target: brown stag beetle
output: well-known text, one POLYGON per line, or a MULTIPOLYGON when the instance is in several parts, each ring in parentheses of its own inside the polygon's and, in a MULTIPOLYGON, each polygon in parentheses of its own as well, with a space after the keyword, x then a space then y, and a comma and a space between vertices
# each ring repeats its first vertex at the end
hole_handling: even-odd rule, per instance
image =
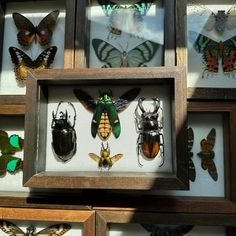
MULTIPOLYGON (((157 97, 152 98, 152 99, 154 103, 154 110, 152 111, 148 111, 144 108, 143 103, 144 99, 146 98, 142 97, 138 100, 138 104, 135 110, 135 115, 136 115, 135 119, 136 121, 137 131, 139 134, 137 141, 138 162, 139 166, 143 166, 140 161, 139 156, 140 152, 148 159, 154 159, 158 154, 160 150, 160 153, 161 157, 164 158, 164 137, 161 131, 163 128, 163 120, 162 109, 160 105, 160 101, 157 97), (141 112, 141 116, 138 112, 139 108, 141 112), (159 116, 161 113, 161 119, 159 116)), ((164 159, 163 160, 162 158, 162 162, 160 166, 162 166, 164 162, 164 159)))
POLYGON ((57 157, 64 162, 65 162, 72 158, 76 151, 76 133, 74 128, 75 124, 76 116, 76 111, 73 104, 69 102, 68 103, 72 108, 74 111, 73 126, 70 121, 67 110, 64 112, 60 111, 59 114, 60 114, 59 118, 57 118, 59 107, 65 102, 61 101, 60 101, 57 107, 57 109, 55 115, 53 110, 52 117, 53 117, 51 125, 52 131, 52 147, 57 157))

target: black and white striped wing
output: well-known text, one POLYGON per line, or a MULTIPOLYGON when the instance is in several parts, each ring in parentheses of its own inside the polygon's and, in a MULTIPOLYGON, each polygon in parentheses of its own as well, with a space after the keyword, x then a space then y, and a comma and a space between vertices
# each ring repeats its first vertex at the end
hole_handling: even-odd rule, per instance
POLYGON ((146 66, 144 63, 151 61, 154 56, 156 52, 159 47, 159 44, 156 43, 148 40, 140 44, 133 49, 131 50, 127 53, 128 61, 128 66, 131 67, 139 67, 146 66))
POLYGON ((57 225, 53 225, 46 228, 40 231, 35 235, 39 236, 60 236, 64 235, 67 231, 71 229, 71 225, 67 224, 55 224, 57 225))
POLYGON ((7 234, 9 234, 11 236, 24 236, 25 234, 19 227, 12 223, 4 220, 1 220, 0 223, 0 229, 7 234))
POLYGON ((113 67, 111 68, 117 67, 121 67, 123 59, 122 58, 122 52, 110 44, 100 39, 93 39, 92 42, 93 47, 97 57, 98 57, 99 60, 105 63, 107 63, 102 67, 113 67))

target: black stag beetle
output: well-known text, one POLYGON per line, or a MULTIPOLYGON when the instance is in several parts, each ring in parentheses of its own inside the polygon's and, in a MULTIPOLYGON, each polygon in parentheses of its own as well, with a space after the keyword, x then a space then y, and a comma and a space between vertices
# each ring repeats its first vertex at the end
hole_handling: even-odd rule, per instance
POLYGON ((63 102, 64 101, 60 101, 57 107, 56 113, 52 112, 52 117, 53 117, 51 125, 52 131, 52 145, 54 152, 58 158, 65 162, 72 158, 76 151, 76 133, 74 128, 75 124, 76 116, 76 111, 73 104, 69 102, 67 103, 73 108, 74 112, 74 121, 72 126, 71 123, 68 118, 69 118, 67 110, 64 112, 60 111, 58 119, 57 116, 59 108, 63 102))
MULTIPOLYGON (((152 111, 148 111, 144 109, 143 102, 146 98, 142 97, 138 100, 138 104, 135 110, 137 130, 139 134, 137 141, 138 162, 139 166, 144 166, 140 163, 139 156, 141 149, 143 154, 147 159, 154 159, 158 154, 160 150, 161 154, 161 157, 164 158, 164 139, 163 134, 162 135, 161 131, 163 128, 163 116, 161 111, 160 113, 160 108, 162 112, 162 108, 160 106, 160 101, 157 97, 152 98, 152 99, 154 103, 154 110, 152 111), (138 108, 142 111, 141 116, 140 116, 138 112, 138 108), (161 112, 161 119, 159 119, 159 115, 161 112)), ((163 160, 160 166, 162 166, 164 162, 164 159, 163 160)))

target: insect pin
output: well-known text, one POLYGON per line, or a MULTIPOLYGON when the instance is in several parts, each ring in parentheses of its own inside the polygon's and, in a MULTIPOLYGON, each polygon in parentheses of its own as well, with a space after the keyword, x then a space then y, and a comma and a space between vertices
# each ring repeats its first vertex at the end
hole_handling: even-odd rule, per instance
POLYGON ((19 152, 23 150, 24 144, 24 139, 23 139, 18 135, 14 134, 9 137, 6 131, 0 130, 0 149, 1 153, 0 160, 0 175, 4 175, 7 171, 10 173, 14 173, 19 170, 23 168, 23 162, 20 158, 13 156, 16 152, 19 152))
POLYGON ((203 170, 208 170, 209 175, 211 176, 214 181, 217 181, 218 179, 218 175, 216 167, 214 161, 215 153, 213 150, 215 144, 216 132, 215 128, 212 128, 207 136, 207 138, 202 139, 200 143, 201 149, 202 150, 198 153, 197 154, 201 159, 201 166, 203 170))
POLYGON ((104 168, 109 170, 113 165, 116 161, 120 160, 123 156, 123 154, 117 154, 112 157, 110 157, 110 148, 108 144, 108 142, 106 148, 104 146, 102 142, 102 145, 100 153, 100 157, 97 155, 93 153, 89 153, 90 158, 97 162, 98 162, 98 166, 100 169, 104 168))
POLYGON ((93 113, 93 116, 91 124, 91 133, 94 138, 98 135, 102 141, 106 141, 109 137, 112 132, 117 139, 120 135, 121 131, 121 126, 118 114, 126 109, 132 101, 136 98, 140 91, 140 88, 133 88, 124 93, 120 98, 115 101, 113 99, 111 90, 107 92, 101 93, 97 101, 96 101, 88 94, 82 90, 78 89, 73 90, 75 95, 85 108, 89 111, 93 113))
POLYGON ((193 154, 192 150, 191 152, 193 146, 194 140, 194 133, 192 128, 190 126, 187 131, 188 131, 188 160, 189 174, 189 178, 193 183, 195 180, 196 176, 196 172, 194 164, 192 160, 193 154))
POLYGON ((33 226, 31 226, 27 227, 26 232, 25 232, 16 225, 10 222, 3 220, 1 220, 0 223, 0 229, 7 234, 11 236, 21 235, 22 236, 45 236, 60 236, 64 235, 67 231, 71 229, 71 225, 67 224, 58 224, 50 226, 38 232, 36 232, 36 228, 33 226))
MULTIPOLYGON (((138 162, 139 166, 143 166, 140 161, 139 159, 139 155, 142 151, 142 153, 147 159, 152 160, 158 155, 159 151, 161 152, 161 157, 164 158, 164 143, 164 138, 162 133, 163 125, 163 118, 162 109, 160 105, 160 101, 157 97, 152 98, 152 99, 154 103, 154 107, 153 111, 148 111, 144 108, 143 103, 144 99, 146 98, 142 97, 138 100, 138 104, 135 110, 135 113, 136 117, 135 117, 137 129, 138 133, 139 133, 137 141, 138 162), (141 112, 141 116, 139 115, 138 110, 142 111, 141 112), (161 115, 161 117, 158 116, 161 115)), ((161 165, 159 166, 162 166, 164 162, 164 159, 161 165)))
POLYGON ((52 117, 52 121, 51 125, 52 133, 52 147, 54 152, 58 158, 64 162, 65 162, 72 158, 76 151, 76 132, 74 128, 75 127, 76 115, 76 111, 73 104, 69 102, 67 103, 72 109, 74 113, 73 122, 73 124, 70 122, 67 110, 65 112, 61 111, 60 112, 60 116, 58 119, 58 112, 61 105, 65 103, 66 102, 61 101, 60 103, 59 101, 56 111, 55 115, 53 110, 52 117))

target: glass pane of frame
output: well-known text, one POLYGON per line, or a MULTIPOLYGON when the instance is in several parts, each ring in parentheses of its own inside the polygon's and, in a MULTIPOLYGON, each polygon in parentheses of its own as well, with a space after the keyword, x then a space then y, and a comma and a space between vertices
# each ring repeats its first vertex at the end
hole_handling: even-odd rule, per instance
POLYGON ((188 87, 198 87, 221 88, 236 88, 235 77, 235 60, 234 60, 236 51, 235 38, 236 33, 235 14, 236 10, 235 1, 231 0, 221 1, 210 1, 195 0, 193 1, 188 1, 187 10, 188 52, 188 87))
POLYGON ((26 93, 26 83, 27 69, 46 68, 61 68, 68 67, 71 63, 66 55, 68 53, 68 49, 73 49, 68 40, 73 34, 74 28, 74 24, 70 24, 70 30, 66 26, 67 19, 73 17, 73 12, 69 8, 70 4, 63 0, 57 1, 26 1, 16 1, 6 1, 3 6, 4 12, 4 28, 2 46, 2 63, 0 79, 0 94, 2 95, 7 94, 14 95, 26 93))
POLYGON ((89 8, 90 36, 90 40, 89 67, 128 67, 151 66, 163 66, 164 34, 164 7, 162 1, 125 1, 117 3, 109 1, 98 0, 100 1, 93 1, 89 8))

